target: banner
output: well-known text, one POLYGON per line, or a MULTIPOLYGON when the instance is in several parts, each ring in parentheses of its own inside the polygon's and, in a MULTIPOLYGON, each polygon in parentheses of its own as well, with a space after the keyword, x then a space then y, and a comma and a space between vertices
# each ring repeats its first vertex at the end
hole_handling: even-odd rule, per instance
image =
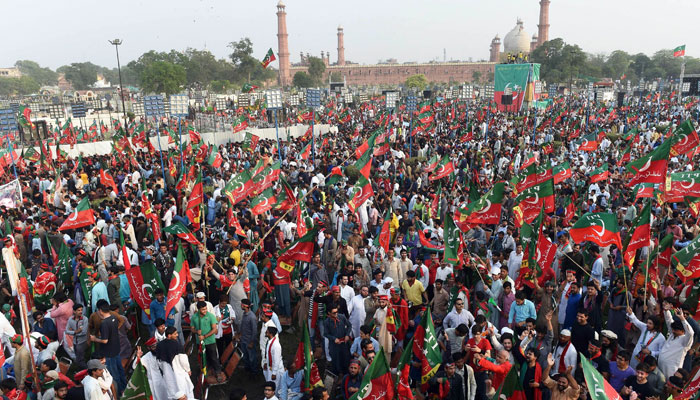
POLYGON ((22 192, 20 183, 18 179, 16 179, 0 187, 0 206, 4 206, 8 208, 14 208, 21 204, 23 199, 22 196, 22 192))

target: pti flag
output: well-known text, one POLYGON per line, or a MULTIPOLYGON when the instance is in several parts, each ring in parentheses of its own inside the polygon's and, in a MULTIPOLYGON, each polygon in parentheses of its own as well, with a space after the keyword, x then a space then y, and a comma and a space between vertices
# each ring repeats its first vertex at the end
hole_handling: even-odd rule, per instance
POLYGON ((416 329, 413 340, 413 355, 420 360, 421 366, 421 384, 425 384, 437 371, 441 364, 442 356, 435 332, 431 314, 429 306, 423 316, 419 325, 416 329))
POLYGON ((467 232, 470 228, 470 224, 496 224, 500 221, 505 182, 497 182, 489 192, 479 199, 468 204, 465 209, 457 208, 454 214, 454 222, 462 231, 467 232))
POLYGON ((364 375, 360 387, 359 391, 351 396, 349 400, 364 400, 387 399, 393 399, 394 395, 394 385, 389 365, 383 349, 381 347, 374 359, 364 375))
POLYGON ((579 243, 587 241, 595 243, 602 247, 605 247, 613 244, 617 245, 618 249, 622 248, 621 238, 617 221, 616 214, 599 212, 601 213, 586 213, 573 225, 569 233, 574 242, 579 243))
POLYGON ((190 273, 188 261, 185 258, 184 252, 180 243, 179 242, 175 266, 167 293, 167 300, 165 313, 166 317, 169 315, 170 311, 179 301, 186 289, 186 285, 190 279, 190 273))
POLYGON ((429 178, 430 181, 437 180, 445 177, 455 171, 454 163, 450 160, 449 155, 445 155, 441 160, 435 169, 433 173, 429 178))
POLYGON ((680 45, 682 46, 677 46, 673 51, 673 56, 676 57, 680 57, 685 55, 685 45, 680 45))
POLYGON ((592 400, 621 400, 621 398, 617 391, 610 385, 585 356, 581 352, 580 358, 584 376, 589 394, 592 400))
POLYGON ((159 274, 154 265, 152 260, 148 260, 138 266, 134 266, 125 272, 129 285, 130 291, 130 295, 144 312, 149 316, 150 310, 150 305, 154 296, 155 289, 164 288, 159 274))
POLYGON ((676 268, 678 276, 684 281, 700 277, 700 235, 690 242, 690 244, 673 254, 671 258, 671 262, 676 268))
POLYGON ((363 176, 360 176, 355 185, 351 196, 348 204, 350 211, 354 214, 356 209, 360 207, 370 197, 374 195, 374 194, 370 181, 363 176))
POLYGON ((90 207, 89 199, 86 197, 79 202, 75 210, 63 223, 58 230, 60 231, 69 230, 91 225, 95 223, 94 211, 90 207))
POLYGON ((631 162, 626 165, 626 169, 631 176, 628 186, 633 186, 643 182, 659 184, 663 184, 667 170, 667 164, 671 146, 671 140, 666 140, 659 146, 649 154, 631 162))
POLYGON ((635 259, 636 252, 637 250, 650 245, 651 239, 651 204, 648 200, 647 203, 633 223, 633 229, 632 234, 625 250, 623 258, 627 266, 632 269, 635 259))
POLYGON ((121 396, 121 400, 152 400, 153 398, 148 379, 146 371, 139 358, 137 358, 137 364, 128 383, 121 396))
POLYGON ((261 63, 263 67, 263 68, 267 68, 270 63, 276 60, 276 58, 272 49, 271 47, 266 54, 264 58, 261 63))

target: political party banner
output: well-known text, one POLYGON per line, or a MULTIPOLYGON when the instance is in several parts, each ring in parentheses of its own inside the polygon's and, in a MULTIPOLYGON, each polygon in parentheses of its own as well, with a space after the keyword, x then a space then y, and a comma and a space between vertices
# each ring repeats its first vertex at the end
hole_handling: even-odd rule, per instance
POLYGON ((15 208, 22 203, 22 192, 20 183, 18 179, 16 179, 0 187, 0 206, 4 206, 8 208, 15 208))

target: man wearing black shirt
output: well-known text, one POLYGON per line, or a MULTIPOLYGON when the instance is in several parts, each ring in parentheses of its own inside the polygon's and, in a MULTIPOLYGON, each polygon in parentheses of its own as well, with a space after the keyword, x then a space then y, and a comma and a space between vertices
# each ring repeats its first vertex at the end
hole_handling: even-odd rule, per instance
POLYGON ((105 302, 101 304, 98 312, 102 320, 100 327, 100 336, 99 338, 91 334, 91 341, 100 344, 100 350, 106 359, 106 365, 108 370, 114 379, 117 385, 118 397, 120 397, 127 383, 124 369, 121 362, 120 351, 121 350, 118 329, 118 320, 110 312, 109 303, 105 302))
POLYGON ((620 391, 620 393, 624 399, 629 399, 632 392, 637 392, 637 399, 644 400, 654 395, 653 388, 647 379, 650 371, 649 365, 643 362, 638 364, 636 370, 636 375, 630 376, 626 379, 624 385, 620 391))
POLYGON ((595 339, 595 330, 588 323, 588 316, 583 308, 579 308, 577 315, 577 321, 573 325, 571 329, 571 342, 576 349, 580 349, 581 353, 587 357, 589 357, 588 345, 590 341, 595 339))

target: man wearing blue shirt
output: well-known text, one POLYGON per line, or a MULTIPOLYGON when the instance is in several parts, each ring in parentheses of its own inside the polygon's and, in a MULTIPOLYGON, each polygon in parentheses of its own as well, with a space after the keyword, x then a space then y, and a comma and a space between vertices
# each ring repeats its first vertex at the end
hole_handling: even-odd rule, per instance
POLYGON ((516 292, 515 300, 515 304, 512 305, 510 310, 508 322, 513 329, 524 326, 528 318, 537 319, 536 310, 534 304, 532 301, 526 299, 526 294, 522 291, 516 292))
POLYGON ((165 320, 167 326, 174 326, 174 316, 175 312, 174 308, 170 310, 168 318, 166 318, 165 313, 167 303, 165 302, 164 293, 161 288, 157 288, 154 293, 155 298, 150 305, 150 318, 144 314, 142 316, 142 322, 147 325, 152 337, 156 329, 153 323, 156 319, 161 318, 165 320))

